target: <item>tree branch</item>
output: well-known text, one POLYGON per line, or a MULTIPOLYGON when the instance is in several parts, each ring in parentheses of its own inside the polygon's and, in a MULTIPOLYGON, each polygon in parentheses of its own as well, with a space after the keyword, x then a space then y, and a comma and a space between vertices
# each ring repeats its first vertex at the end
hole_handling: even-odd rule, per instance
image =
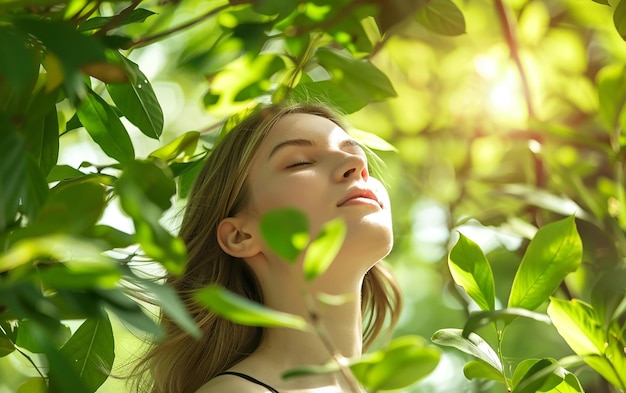
POLYGON ((503 30, 504 36, 510 51, 510 56, 517 67, 521 82, 524 97, 527 107, 528 115, 530 119, 536 119, 536 114, 532 102, 528 80, 520 58, 518 44, 515 32, 502 0, 495 0, 494 4, 495 6, 497 15, 503 30))
POLYGON ((142 47, 164 38, 168 36, 191 27, 205 20, 230 7, 230 4, 226 4, 209 11, 195 19, 189 21, 180 25, 165 31, 149 36, 134 41, 122 49, 126 49, 142 47))

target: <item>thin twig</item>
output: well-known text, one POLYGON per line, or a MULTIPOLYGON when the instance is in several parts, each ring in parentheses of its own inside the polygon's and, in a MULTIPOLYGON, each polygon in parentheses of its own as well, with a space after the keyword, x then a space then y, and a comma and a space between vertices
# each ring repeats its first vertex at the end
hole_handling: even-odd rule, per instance
POLYGON ((205 20, 230 7, 230 4, 226 4, 209 11, 197 18, 184 23, 180 25, 165 31, 149 36, 134 41, 124 48, 123 49, 137 48, 140 47, 145 46, 161 39, 168 36, 191 27, 205 20))
POLYGON ((313 298, 312 297, 309 291, 305 290, 304 297, 307 306, 307 310, 309 317, 312 321, 315 329, 318 336, 336 364, 338 365, 339 371, 345 379, 349 386, 351 391, 355 393, 361 392, 358 382, 349 368, 346 364, 346 358, 338 352, 333 343, 328 332, 323 324, 313 298))
POLYGON ((43 374, 38 367, 31 358, 31 357, 21 350, 16 346, 14 346, 16 351, 26 358, 31 364, 35 369, 40 376, 41 378, 45 380, 46 378, 43 374))
POLYGON ((534 106, 533 106, 530 92, 530 88, 526 74, 520 58, 518 44, 515 32, 502 0, 494 0, 497 15, 503 30, 504 35, 509 49, 511 58, 517 67, 521 82, 524 97, 527 107, 528 115, 530 119, 535 119, 535 115, 534 106))
POLYGON ((108 31, 116 27, 117 23, 130 13, 136 9, 136 7, 144 0, 133 0, 130 5, 117 14, 111 17, 106 24, 99 29, 94 35, 97 36, 102 36, 108 31))
POLYGON ((103 0, 99 0, 94 2, 92 7, 88 11, 83 13, 83 12, 86 8, 88 4, 87 4, 78 11, 75 15, 70 18, 75 24, 77 27, 81 24, 86 20, 97 10, 98 10, 103 0))

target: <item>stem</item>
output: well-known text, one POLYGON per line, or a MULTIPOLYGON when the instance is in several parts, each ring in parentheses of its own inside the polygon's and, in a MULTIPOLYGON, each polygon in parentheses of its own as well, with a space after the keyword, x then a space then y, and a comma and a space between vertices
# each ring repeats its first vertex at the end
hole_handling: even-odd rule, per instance
POLYGON ((133 0, 130 5, 114 16, 103 26, 93 35, 98 36, 102 36, 108 31, 116 27, 116 24, 137 7, 142 0, 133 0))
POLYGON ((504 5, 502 0, 495 0, 496 13, 501 24, 506 41, 510 51, 510 56, 517 68, 520 76, 524 97, 527 107, 528 115, 530 119, 535 119, 536 116, 532 102, 528 80, 519 56, 519 50, 516 35, 510 19, 504 5))
POLYGON ((31 358, 31 357, 21 350, 14 344, 15 350, 27 359, 35 369, 40 376, 41 378, 45 380, 46 378, 38 367, 35 363, 31 358))
POLYGON ((317 334, 334 362, 338 365, 339 371, 345 379, 349 386, 351 391, 355 393, 361 392, 358 382, 347 365, 347 359, 340 353, 336 349, 321 319, 314 300, 309 291, 305 289, 303 294, 307 307, 307 311, 315 329, 317 334))
POLYGON ((85 3, 75 14, 67 19, 73 22, 75 26, 79 25, 90 16, 99 8, 102 1, 98 0, 98 1, 94 2, 92 7, 86 12, 85 11, 89 5, 89 3, 85 3))
POLYGON ((140 47, 145 46, 161 39, 170 35, 191 27, 205 20, 230 7, 230 4, 226 4, 209 11, 195 19, 193 19, 180 25, 165 31, 149 36, 139 39, 133 42, 123 49, 127 49, 140 47))
POLYGON ((507 390, 507 392, 511 392, 511 389, 507 381, 502 352, 503 330, 504 329, 498 329, 496 330, 497 334, 497 341, 498 357, 500 361, 502 368, 502 374, 504 383, 507 390))

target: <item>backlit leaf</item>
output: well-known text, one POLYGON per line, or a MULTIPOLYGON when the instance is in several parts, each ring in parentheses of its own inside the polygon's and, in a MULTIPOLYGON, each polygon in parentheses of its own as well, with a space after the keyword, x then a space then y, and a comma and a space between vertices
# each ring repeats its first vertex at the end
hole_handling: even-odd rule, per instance
POLYGON ((488 343, 475 333, 471 333, 468 338, 463 338, 461 329, 455 329, 450 328, 446 329, 441 329, 435 332, 432 338, 432 341, 437 344, 445 346, 453 347, 463 352, 473 356, 483 361, 499 373, 502 373, 502 365, 496 353, 488 343))
POLYGON ((467 362, 463 368, 463 372, 466 378, 470 380, 475 379, 487 379, 502 382, 504 382, 504 378, 502 374, 492 366, 488 364, 481 360, 472 360, 467 362))
POLYGON ((131 277, 132 282, 147 290, 154 299, 153 301, 158 304, 162 311, 167 315, 183 329, 194 337, 201 338, 201 332, 195 322, 190 316, 186 310, 185 305, 171 286, 156 282, 152 280, 139 277, 133 272, 129 270, 127 272, 131 277))
POLYGON ((128 83, 106 84, 107 90, 118 108, 128 120, 140 129, 142 133, 151 138, 158 139, 162 133, 164 120, 162 110, 152 87, 146 76, 142 73, 137 64, 120 55, 128 79, 128 83))
POLYGON ((210 285, 195 294, 196 299, 214 313, 222 317, 242 325, 266 327, 284 327, 299 330, 309 330, 308 326, 305 320, 298 316, 270 309, 260 304, 240 296, 222 287, 215 285, 210 285))
POLYGON ((89 90, 86 98, 77 109, 77 114, 81 122, 92 138, 108 156, 113 158, 122 163, 124 163, 134 159, 135 154, 133 145, 127 131, 111 106, 105 102, 102 98, 91 90, 89 90))
POLYGON ((127 164, 126 169, 116 184, 116 190, 119 196, 123 211, 132 218, 136 231, 135 238, 147 256, 160 263, 172 274, 179 274, 183 272, 186 261, 186 248, 182 240, 169 232, 160 222, 163 212, 171 206, 171 198, 176 190, 175 184, 167 167, 159 161, 133 161, 127 164))
POLYGON ((21 384, 17 390, 17 393, 47 393, 48 389, 46 382, 43 378, 37 377, 31 377, 21 384))
POLYGON ((426 344, 426 340, 419 336, 397 336, 387 347, 382 350, 382 358, 374 362, 365 362, 366 367, 360 367, 357 360, 351 367, 355 375, 363 385, 373 391, 384 390, 396 390, 411 385, 430 374, 436 367, 440 359, 440 351, 435 347, 426 344))
POLYGON ((478 305, 482 310, 486 311, 494 309, 495 305, 495 287, 493 275, 491 268, 484 254, 478 245, 463 235, 459 233, 459 239, 449 254, 448 265, 453 278, 456 283, 465 289, 468 294, 478 305))
POLYGON ((13 342, 9 339, 7 337, 3 337, 1 330, 0 332, 0 357, 2 357, 6 356, 10 354, 15 350, 15 346, 13 342))
POLYGON ((285 208, 268 212, 261 217, 260 227, 261 233, 264 239, 273 252, 290 263, 295 262, 298 257, 308 244, 309 240, 309 225, 307 216, 298 209, 290 208, 285 208))
POLYGON ((569 301, 551 297, 547 312, 556 328, 559 333, 572 349, 578 356, 597 354, 602 354, 604 349, 605 343, 604 333, 601 327, 601 321, 599 321, 593 309, 587 304, 579 300, 575 299, 569 301))
POLYGON ((111 324, 105 312, 100 317, 87 319, 76 331, 67 343, 62 347, 61 352, 68 359, 74 370, 78 374, 85 385, 92 391, 96 391, 98 387, 102 385, 107 378, 112 367, 115 356, 114 351, 114 339, 111 324))
POLYGON ((23 182, 26 175, 25 144, 23 137, 9 127, 8 121, 4 122, 0 114, 0 127, 3 127, 4 132, 0 132, 0 183, 3 189, 0 193, 0 230, 3 230, 16 219, 20 199, 23 194, 25 186, 23 182))
POLYGON ((61 183, 52 189, 46 202, 36 220, 37 228, 38 235, 49 233, 62 232, 80 234, 93 226, 99 219, 103 213, 106 206, 106 190, 102 185, 91 182, 71 182, 67 183, 61 183))
POLYGON ((504 322, 506 326, 520 317, 527 318, 547 324, 552 323, 546 315, 519 308, 508 308, 500 310, 494 310, 472 313, 465 325, 463 331, 463 337, 468 337, 470 333, 475 331, 488 324, 499 320, 504 322))
POLYGON ((613 15, 613 21, 616 29, 619 34, 622 38, 622 39, 626 40, 626 3, 620 0, 615 7, 613 15))
POLYGON ((182 154, 185 156, 190 156, 195 152, 200 135, 200 133, 196 131, 188 131, 167 144, 149 154, 149 157, 153 157, 158 158, 166 162, 170 162, 174 160, 182 154))
POLYGON ((513 281, 512 287, 508 304, 508 308, 524 308, 532 310, 540 306, 552 294, 567 275, 577 269, 581 262, 582 256, 582 243, 575 225, 574 216, 548 224, 541 228, 530 242, 513 281))
POLYGON ((445 35, 453 36, 465 33, 465 22, 463 14, 457 6, 451 0, 431 0, 426 2, 419 8, 414 17, 416 21, 434 32, 445 35))
POLYGON ((325 272, 334 260, 341 248, 346 234, 346 226, 342 219, 338 218, 324 224, 318 236, 307 248, 304 260, 303 267, 306 280, 311 281, 325 272))
MULTIPOLYGON (((117 27, 133 23, 144 22, 146 18, 155 14, 155 12, 141 8, 137 8, 126 14, 118 14, 123 17, 116 16, 115 22, 112 27, 117 27)), ((77 31, 87 31, 95 29, 99 29, 110 23, 114 17, 94 17, 87 20, 79 25, 77 31)))

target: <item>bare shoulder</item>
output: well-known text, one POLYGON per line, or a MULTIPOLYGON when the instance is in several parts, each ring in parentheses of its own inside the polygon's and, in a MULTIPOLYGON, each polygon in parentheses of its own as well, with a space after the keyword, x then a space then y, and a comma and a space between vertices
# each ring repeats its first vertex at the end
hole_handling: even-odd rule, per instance
POLYGON ((227 393, 231 392, 246 393, 265 393, 269 391, 261 386, 260 386, 250 382, 242 378, 230 375, 222 375, 214 378, 199 388, 195 393, 227 393))

